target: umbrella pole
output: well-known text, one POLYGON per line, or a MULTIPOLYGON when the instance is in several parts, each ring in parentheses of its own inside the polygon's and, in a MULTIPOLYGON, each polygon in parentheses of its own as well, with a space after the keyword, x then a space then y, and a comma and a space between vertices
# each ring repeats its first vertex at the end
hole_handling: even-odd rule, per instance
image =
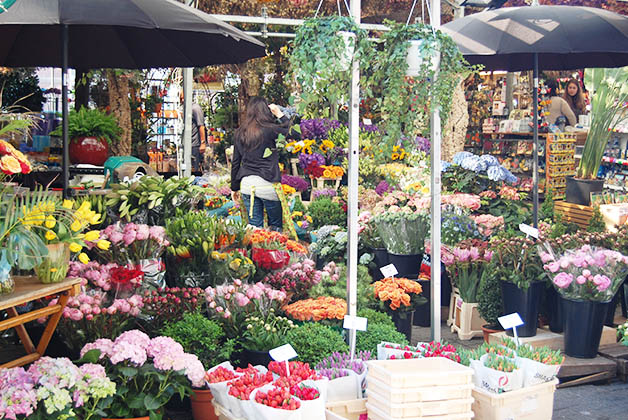
POLYGON ((69 33, 67 24, 63 24, 61 32, 62 42, 62 127, 63 153, 62 167, 63 175, 63 197, 66 198, 70 196, 69 179, 69 150, 68 127, 68 113, 69 115, 68 94, 68 43, 69 33))
POLYGON ((539 148, 538 127, 538 99, 539 77, 538 53, 534 53, 533 87, 533 126, 534 133, 533 156, 533 219, 534 227, 538 228, 539 188, 539 171, 538 152, 539 148))

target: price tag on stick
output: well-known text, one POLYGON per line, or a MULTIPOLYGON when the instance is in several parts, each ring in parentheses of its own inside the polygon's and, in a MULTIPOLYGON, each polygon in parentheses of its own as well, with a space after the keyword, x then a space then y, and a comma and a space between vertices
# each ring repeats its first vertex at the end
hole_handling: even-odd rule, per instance
MULTIPOLYGON (((350 315, 345 315, 343 324, 343 328, 349 330, 362 331, 366 331, 367 327, 367 318, 354 316, 350 315)), ((355 344, 352 339, 350 353, 351 360, 355 360, 355 344)))
POLYGON ((392 277, 393 277, 398 274, 398 270, 396 268, 394 264, 390 264, 380 268, 380 270, 382 274, 385 278, 392 277))
POLYGON ((280 362, 284 361, 286 364, 286 370, 287 376, 290 376, 289 365, 288 361, 293 358, 297 357, 297 354, 293 347, 289 343, 270 350, 269 354, 273 360, 280 362))
POLYGON ((505 330, 513 329, 513 332, 516 344, 518 346, 520 345, 517 333, 517 327, 525 324, 524 323, 519 314, 515 312, 511 314, 500 317, 498 319, 499 322, 505 330))

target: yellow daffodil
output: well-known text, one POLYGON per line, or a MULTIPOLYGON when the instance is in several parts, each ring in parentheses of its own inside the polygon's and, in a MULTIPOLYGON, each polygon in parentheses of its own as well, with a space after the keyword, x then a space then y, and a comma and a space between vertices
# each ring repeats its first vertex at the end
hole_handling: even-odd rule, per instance
POLYGON ((308 215, 307 214, 306 219, 310 224, 313 220, 312 217, 308 215))
POLYGON ((79 261, 83 263, 84 264, 88 264, 90 260, 86 253, 82 252, 84 253, 80 253, 78 257, 79 261))
POLYGON ((49 214, 46 218, 45 225, 46 228, 50 229, 54 228, 56 224, 56 220, 54 216, 50 215, 49 214))
POLYGON ((64 199, 62 205, 63 208, 68 209, 72 209, 73 207, 74 202, 73 201, 68 199, 64 199))
POLYGON ((45 234, 45 238, 49 241, 51 241, 57 238, 57 235, 52 231, 48 230, 45 234))
POLYGON ((81 251, 82 250, 82 246, 80 244, 76 243, 71 243, 69 246, 70 251, 74 253, 77 253, 81 251))
POLYGON ((110 248, 111 242, 107 240, 102 239, 97 242, 97 247, 102 250, 107 250, 110 248))
POLYGON ((295 211, 292 213, 292 217, 300 217, 304 214, 300 211, 295 211))
POLYGON ((100 232, 97 230, 94 230, 87 232, 84 237, 85 240, 88 241, 93 242, 97 240, 100 236, 100 232))

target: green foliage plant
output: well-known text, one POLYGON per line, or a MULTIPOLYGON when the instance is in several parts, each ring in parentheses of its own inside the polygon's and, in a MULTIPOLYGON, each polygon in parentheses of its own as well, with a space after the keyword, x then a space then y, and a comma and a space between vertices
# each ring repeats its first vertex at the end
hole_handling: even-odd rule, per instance
MULTIPOLYGON (((352 32, 355 36, 354 53, 351 60, 359 60, 363 74, 372 64, 371 59, 373 52, 373 48, 367 38, 367 32, 359 28, 351 17, 341 16, 325 17, 308 19, 297 29, 290 60, 292 75, 300 87, 299 99, 296 103, 297 110, 306 117, 330 117, 337 119, 339 104, 349 95, 351 76, 351 66, 348 58, 345 40, 339 32, 352 32)), ((365 82, 360 86, 369 86, 365 82)))
POLYGON ((382 125, 386 133, 386 145, 391 150, 385 150, 388 154, 403 135, 412 138, 419 133, 414 133, 415 119, 427 116, 431 110, 440 108, 444 125, 451 108, 453 90, 464 77, 475 69, 467 64, 454 41, 446 34, 422 23, 407 25, 390 21, 384 21, 391 29, 382 35, 383 47, 377 53, 372 77, 369 83, 381 87, 382 91, 379 100, 379 109, 384 117, 382 125), (408 67, 407 58, 410 40, 423 40, 419 53, 424 59, 417 77, 406 77, 408 67), (437 77, 431 63, 431 56, 440 52, 440 66, 437 77))
POLYGON ((491 263, 494 268, 493 273, 499 280, 513 283, 522 290, 526 290, 532 282, 541 281, 545 279, 545 275, 543 269, 541 260, 539 256, 536 241, 528 237, 524 237, 521 232, 507 231, 500 235, 491 239, 490 248, 493 252, 491 263))
POLYGON ((493 263, 488 268, 484 270, 480 283, 478 294, 478 311, 481 317, 490 325, 498 325, 498 318, 502 313, 502 305, 501 288, 499 282, 499 276, 495 275, 496 271, 493 263))
POLYGON ((327 326, 315 322, 313 323, 306 323, 294 329, 290 330, 286 336, 287 343, 290 343, 298 355, 298 360, 310 364, 310 366, 314 366, 322 360, 330 356, 335 352, 348 352, 349 348, 343 339, 340 333, 327 326))
POLYGON ((600 233, 606 231, 606 225, 600 211, 599 206, 595 206, 593 210, 592 216, 590 220, 589 219, 589 224, 586 230, 589 232, 596 232, 600 233))
MULTIPOLYGON (((73 141, 80 137, 94 137, 106 140, 109 145, 118 142, 121 130, 115 117, 97 109, 92 109, 82 108, 78 111, 72 110, 69 115, 68 122, 68 135, 73 141)), ((51 133, 51 135, 62 136, 61 126, 59 127, 51 133)))
POLYGON ((591 104, 591 113, 592 117, 591 124, 577 172, 577 178, 586 179, 596 179, 605 149, 613 130, 622 119, 625 110, 624 105, 628 100, 628 67, 610 69, 600 68, 589 69, 585 70, 585 83, 587 87, 593 94, 591 104))
POLYGON ((358 310, 357 316, 361 317, 365 317, 368 321, 368 325, 380 324, 384 324, 394 326, 394 324, 391 316, 385 312, 379 311, 374 309, 361 307, 358 310))
POLYGON ((408 344, 405 335, 396 330, 395 326, 385 323, 376 323, 372 324, 369 324, 366 331, 358 331, 356 335, 356 351, 369 351, 376 355, 377 349, 377 345, 384 341, 405 345, 408 344))
POLYGON ((230 359, 232 353, 234 348, 234 340, 225 338, 225 333, 220 325, 197 312, 192 313, 185 313, 182 319, 176 322, 169 322, 162 330, 162 335, 170 337, 182 345, 183 349, 187 353, 195 354, 203 364, 206 370, 220 363, 230 359))
MULTIPOLYGON (((344 264, 339 266, 339 276, 336 282, 329 276, 324 276, 318 284, 312 287, 310 291, 310 297, 315 298, 326 296, 330 296, 338 298, 346 299, 347 291, 346 278, 347 280, 347 268, 344 264)), ((376 305, 372 285, 371 287, 372 279, 367 266, 362 265, 358 265, 357 288, 357 306, 363 308, 372 307, 376 305)))
POLYGON ((346 226, 347 221, 347 217, 341 205, 330 198, 322 196, 311 202, 308 208, 308 213, 312 218, 312 222, 311 226, 315 229, 327 225, 331 225, 346 226))

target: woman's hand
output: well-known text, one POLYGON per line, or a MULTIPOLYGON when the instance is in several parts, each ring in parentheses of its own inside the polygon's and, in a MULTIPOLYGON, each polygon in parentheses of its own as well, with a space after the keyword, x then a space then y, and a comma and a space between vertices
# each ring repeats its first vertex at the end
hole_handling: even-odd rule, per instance
POLYGON ((275 117, 279 119, 283 117, 284 115, 284 114, 279 108, 276 104, 271 104, 270 103, 269 108, 271 112, 275 117))
POLYGON ((240 192, 238 191, 232 191, 231 194, 232 199, 235 203, 236 202, 240 200, 240 192))

